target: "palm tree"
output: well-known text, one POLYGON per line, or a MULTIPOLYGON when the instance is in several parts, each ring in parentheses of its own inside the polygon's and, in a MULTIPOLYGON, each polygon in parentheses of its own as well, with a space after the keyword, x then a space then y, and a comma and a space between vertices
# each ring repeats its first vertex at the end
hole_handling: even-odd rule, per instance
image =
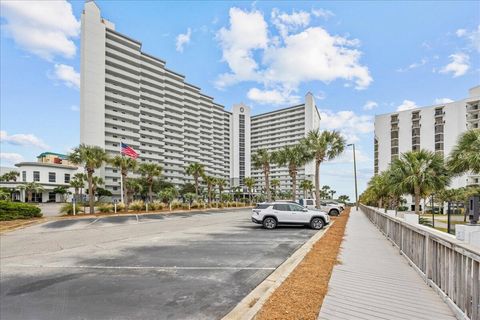
POLYGON ((249 201, 250 205, 252 201, 252 197, 253 189, 254 187, 256 182, 254 178, 252 177, 245 177, 244 180, 244 184, 247 188, 249 193, 249 201))
POLYGON ((321 199, 325 199, 329 197, 330 191, 331 190, 330 186, 326 185, 324 185, 320 191, 320 197, 321 199))
POLYGON ((204 165, 196 162, 195 163, 191 163, 186 169, 186 173, 189 175, 193 176, 194 180, 195 188, 197 197, 200 194, 198 193, 199 187, 199 178, 204 176, 205 174, 205 170, 204 165))
POLYGON ((97 146, 89 146, 84 144, 80 144, 80 146, 74 149, 72 153, 68 157, 70 162, 76 165, 83 165, 87 174, 87 179, 89 191, 89 198, 90 214, 94 214, 94 204, 93 181, 93 175, 96 169, 100 168, 108 159, 106 152, 101 148, 97 146))
POLYGON ((467 131, 460 136, 455 147, 452 151, 447 162, 447 166, 450 171, 455 174, 461 174, 469 171, 475 174, 480 174, 480 128, 478 129, 472 129, 467 131))
MULTIPOLYGON (((78 176, 76 174, 70 181, 70 187, 74 188, 75 195, 74 198, 78 202, 79 190, 82 190, 84 187, 84 180, 78 176)), ((84 174, 79 174, 82 175, 84 174)))
POLYGON ((125 204, 125 212, 129 211, 128 210, 127 204, 129 203, 129 199, 135 200, 135 196, 142 193, 143 189, 143 185, 139 179, 131 178, 126 179, 128 180, 124 180, 125 194, 125 196, 124 194, 126 206, 125 204))
MULTIPOLYGON (((84 173, 77 173, 74 175, 74 179, 76 179, 80 180, 82 185, 81 186, 79 189, 80 193, 80 198, 83 199, 83 195, 84 183, 87 182, 87 175, 84 173)), ((80 181, 79 184, 80 186, 80 181)))
POLYGON ((276 198, 277 194, 277 188, 280 187, 280 180, 278 179, 272 179, 270 182, 271 187, 273 191, 273 197, 276 198))
POLYGON ((162 200, 160 201, 166 202, 168 203, 170 212, 172 209, 172 202, 177 198, 178 194, 178 190, 174 187, 169 187, 162 190, 158 193, 158 198, 162 200))
POLYGON ((44 187, 39 184, 35 182, 29 182, 31 183, 27 183, 18 187, 19 190, 25 190, 25 191, 27 195, 27 202, 32 202, 33 193, 39 193, 44 191, 44 187))
POLYGON ((219 198, 220 202, 223 202, 222 195, 223 192, 226 185, 226 180, 222 178, 217 178, 216 181, 216 185, 218 186, 219 190, 219 198))
POLYGON ((340 195, 338 198, 339 201, 346 204, 346 203, 350 201, 349 196, 347 195, 340 195))
POLYGON ((153 191, 152 191, 155 178, 161 176, 162 174, 162 168, 160 165, 153 163, 142 163, 139 167, 139 171, 142 176, 143 177, 144 177, 146 182, 148 186, 149 201, 153 203, 153 191))
POLYGON ((261 169, 264 175, 265 185, 265 190, 267 194, 267 201, 270 202, 271 200, 270 182, 269 180, 270 172, 270 168, 271 164, 275 158, 275 153, 270 153, 264 149, 259 149, 252 157, 252 163, 255 169, 261 169))
POLYGON ((313 182, 309 180, 304 180, 300 183, 300 187, 303 191, 305 200, 307 197, 307 192, 311 193, 314 187, 313 182))
POLYGON ((292 200, 295 201, 296 200, 297 178, 298 169, 304 165, 308 162, 308 156, 307 151, 304 144, 299 144, 292 146, 286 146, 282 149, 276 153, 274 160, 279 166, 288 165, 289 176, 291 177, 292 185, 292 200))
POLYGON ((99 187, 103 185, 104 185, 104 181, 101 177, 95 176, 92 179, 93 186, 93 190, 94 194, 95 195, 98 188, 99 187))
POLYGON ((216 184, 216 178, 215 178, 211 176, 204 176, 203 178, 205 182, 207 185, 207 194, 208 202, 210 205, 212 198, 212 191, 214 188, 216 184))
POLYGON ((442 189, 448 185, 450 178, 447 170, 444 165, 443 157, 430 151, 421 150, 407 152, 403 154, 393 162, 391 168, 392 178, 392 182, 398 186, 404 193, 408 193, 414 196, 415 206, 415 213, 419 214, 420 199, 422 195, 427 194, 432 191, 437 191, 442 189))
POLYGON ((7 182, 11 181, 15 182, 17 181, 17 177, 21 174, 19 172, 15 171, 12 170, 12 171, 7 172, 1 176, 0 177, 0 181, 4 181, 7 182))
POLYGON ((320 208, 320 166, 322 162, 333 159, 339 155, 344 151, 346 142, 344 138, 336 131, 325 131, 321 132, 319 130, 315 131, 310 131, 307 136, 303 141, 307 148, 310 154, 310 159, 314 160, 315 164, 315 192, 317 208, 320 208))
POLYGON ((368 185, 371 189, 377 201, 377 208, 384 208, 384 201, 388 196, 390 191, 389 186, 390 186, 389 175, 392 173, 387 170, 372 177, 368 185))
POLYGON ((329 195, 330 193, 330 198, 333 199, 334 195, 336 192, 336 191, 332 189, 331 191, 330 189, 329 195))
POLYGON ((125 212, 128 212, 128 201, 129 199, 127 195, 127 176, 129 171, 131 172, 136 170, 138 164, 136 160, 132 158, 118 155, 116 156, 110 160, 110 163, 115 167, 119 169, 121 173, 123 182, 123 188, 125 207, 125 212))

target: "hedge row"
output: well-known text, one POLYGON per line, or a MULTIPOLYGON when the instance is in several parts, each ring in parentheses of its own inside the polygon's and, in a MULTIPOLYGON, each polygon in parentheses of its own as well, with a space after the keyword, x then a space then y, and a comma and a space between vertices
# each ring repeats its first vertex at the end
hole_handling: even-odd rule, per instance
POLYGON ((0 221, 5 221, 17 219, 27 219, 37 217, 42 217, 41 209, 34 205, 23 203, 0 200, 0 221))

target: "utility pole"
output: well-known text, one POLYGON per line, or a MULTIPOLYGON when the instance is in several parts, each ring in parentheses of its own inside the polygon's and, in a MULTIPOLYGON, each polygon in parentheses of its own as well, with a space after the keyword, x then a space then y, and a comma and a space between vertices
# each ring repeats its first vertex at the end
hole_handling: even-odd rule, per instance
POLYGON ((353 151, 354 169, 354 174, 355 192, 355 197, 356 209, 358 212, 358 197, 357 180, 357 176, 356 161, 356 157, 355 144, 351 143, 353 144, 349 144, 346 146, 351 146, 353 147, 353 151))

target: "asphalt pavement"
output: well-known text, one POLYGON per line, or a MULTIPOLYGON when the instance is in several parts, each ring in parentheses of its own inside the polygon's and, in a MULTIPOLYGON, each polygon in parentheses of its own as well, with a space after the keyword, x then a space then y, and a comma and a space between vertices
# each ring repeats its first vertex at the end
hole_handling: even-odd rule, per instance
POLYGON ((2 235, 0 240, 0 319, 220 319, 316 232, 305 227, 282 227, 268 232, 250 221, 250 209, 175 214, 170 216, 154 215, 96 218, 55 221, 2 235))

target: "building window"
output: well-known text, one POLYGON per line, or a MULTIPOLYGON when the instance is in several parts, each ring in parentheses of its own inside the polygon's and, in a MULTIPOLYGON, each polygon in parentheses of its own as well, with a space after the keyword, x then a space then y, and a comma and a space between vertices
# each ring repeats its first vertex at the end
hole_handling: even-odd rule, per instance
POLYGON ((66 183, 70 183, 70 174, 65 174, 64 181, 66 183))
POLYGON ((22 181, 25 182, 26 182, 26 171, 22 171, 22 181))
POLYGON ((48 175, 49 182, 54 182, 52 183, 56 182, 56 173, 54 172, 49 172, 49 177, 48 175))
POLYGON ((37 182, 40 181, 40 172, 38 171, 33 171, 33 181, 37 182))

